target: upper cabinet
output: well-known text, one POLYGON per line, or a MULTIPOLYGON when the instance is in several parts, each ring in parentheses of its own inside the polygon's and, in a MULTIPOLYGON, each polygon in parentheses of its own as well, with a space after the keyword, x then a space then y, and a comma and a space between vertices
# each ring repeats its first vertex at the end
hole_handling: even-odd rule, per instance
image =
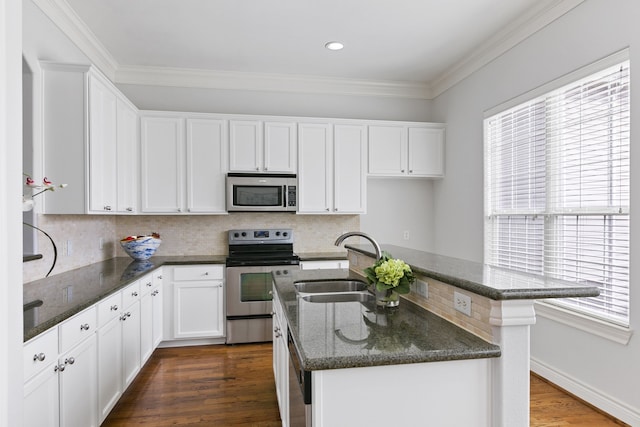
POLYGON ((162 213, 169 214, 192 213, 226 213, 224 183, 227 168, 226 158, 227 140, 227 124, 226 120, 185 118, 172 116, 142 116, 141 124, 141 211, 145 213, 162 213))
POLYGON ((48 63, 42 63, 42 85, 43 139, 42 148, 44 167, 43 175, 59 183, 67 183, 68 187, 52 196, 47 197, 44 206, 44 213, 67 214, 94 213, 135 213, 137 204, 137 166, 138 110, 103 76, 91 67, 48 63))
POLYGON ((397 176, 420 177, 444 177, 444 125, 438 124, 392 124, 388 125, 369 125, 368 146, 368 176, 397 176))
POLYGON ((298 182, 299 186, 298 197, 299 202, 298 213, 362 214, 366 212, 366 126, 354 124, 299 123, 299 167, 298 182))
POLYGON ((290 122, 231 119, 229 123, 229 171, 234 172, 271 173, 296 173, 297 140, 296 123, 290 122))

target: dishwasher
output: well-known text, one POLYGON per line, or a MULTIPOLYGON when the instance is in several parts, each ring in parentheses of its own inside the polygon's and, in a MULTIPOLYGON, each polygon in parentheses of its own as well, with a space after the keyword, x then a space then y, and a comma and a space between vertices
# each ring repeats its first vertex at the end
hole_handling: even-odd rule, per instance
POLYGON ((289 330, 288 337, 289 363, 289 427, 312 427, 311 382, 311 371, 306 371, 302 369, 302 365, 290 331, 289 330))

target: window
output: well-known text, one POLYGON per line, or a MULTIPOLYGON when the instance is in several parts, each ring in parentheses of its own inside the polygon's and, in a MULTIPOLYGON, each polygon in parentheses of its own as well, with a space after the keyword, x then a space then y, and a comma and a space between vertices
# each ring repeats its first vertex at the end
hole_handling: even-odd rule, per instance
POLYGON ((629 61, 618 58, 616 64, 567 84, 565 79, 562 86, 485 118, 485 262, 490 265, 532 273, 541 276, 598 286, 601 292, 599 297, 553 300, 565 307, 618 324, 629 326, 629 155, 630 133, 629 92, 629 61))

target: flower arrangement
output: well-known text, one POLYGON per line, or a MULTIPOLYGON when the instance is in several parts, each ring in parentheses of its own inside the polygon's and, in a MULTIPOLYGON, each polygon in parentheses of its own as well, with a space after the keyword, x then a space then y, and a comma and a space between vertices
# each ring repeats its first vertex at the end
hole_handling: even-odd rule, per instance
POLYGON ((363 270, 369 283, 375 286, 376 291, 385 295, 379 301, 379 305, 394 306, 398 306, 398 294, 405 294, 410 292, 410 286, 416 279, 409 265, 402 260, 393 258, 389 253, 385 251, 380 259, 372 266, 363 270))

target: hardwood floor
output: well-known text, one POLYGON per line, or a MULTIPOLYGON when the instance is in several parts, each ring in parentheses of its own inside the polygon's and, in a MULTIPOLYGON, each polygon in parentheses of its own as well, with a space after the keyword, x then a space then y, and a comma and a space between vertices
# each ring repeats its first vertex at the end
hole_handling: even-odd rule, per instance
MULTIPOLYGON (((273 427, 280 426, 272 369, 271 344, 222 345, 157 349, 134 382, 125 393, 102 426, 107 427, 136 426, 210 426, 273 427)), ((618 423, 536 376, 531 375, 531 427, 579 426, 618 427, 618 423)))

